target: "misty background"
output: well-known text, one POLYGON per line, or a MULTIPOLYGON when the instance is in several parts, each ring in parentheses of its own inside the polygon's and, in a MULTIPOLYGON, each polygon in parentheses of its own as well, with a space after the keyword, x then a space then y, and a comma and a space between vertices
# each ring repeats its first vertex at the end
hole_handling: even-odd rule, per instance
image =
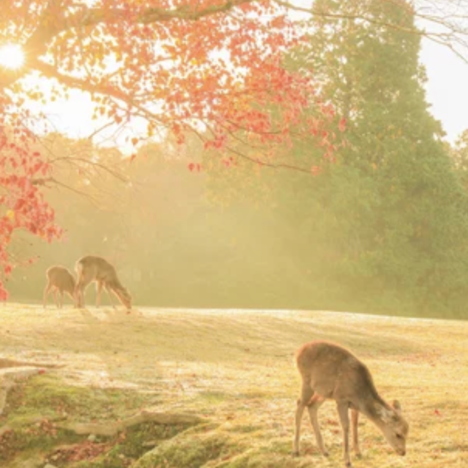
MULTIPOLYGON (((426 72, 420 62, 421 36, 405 32, 414 28, 414 18, 391 3, 376 2, 370 23, 335 21, 321 17, 309 19, 309 43, 285 56, 286 67, 314 76, 324 101, 332 103, 341 123, 328 136, 335 146, 334 155, 323 155, 322 149, 300 134, 288 145, 275 148, 274 168, 253 162, 271 160, 239 135, 236 145, 219 150, 207 150, 195 135, 188 135, 181 146, 167 137, 142 145, 135 158, 124 157, 117 148, 96 147, 89 139, 75 140, 54 132, 40 143, 54 168, 54 180, 47 199, 56 210, 58 223, 67 231, 62 242, 47 244, 23 235, 13 241, 13 258, 18 267, 8 285, 12 301, 41 301, 46 268, 57 263, 73 269, 75 261, 86 254, 101 255, 114 264, 124 285, 131 291, 136 306, 177 307, 292 308, 325 309, 426 316, 466 317, 468 290, 468 131, 463 132, 453 143, 446 142, 441 124, 431 115, 425 94, 426 72), (26 259, 38 257, 31 266, 26 259)), ((319 0, 315 4, 336 12, 360 5, 319 0)), ((296 125, 313 122, 318 110, 311 108, 296 125)), ((88 304, 95 299, 88 291, 88 304)))

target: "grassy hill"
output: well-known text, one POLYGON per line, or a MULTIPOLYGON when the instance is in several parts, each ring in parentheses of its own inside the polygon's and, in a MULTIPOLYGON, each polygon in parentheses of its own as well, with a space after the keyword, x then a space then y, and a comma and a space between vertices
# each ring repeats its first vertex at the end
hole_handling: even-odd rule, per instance
POLYGON ((45 310, 36 305, 7 304, 0 307, 0 357, 64 365, 22 383, 11 392, 4 414, 0 418, 0 465, 7 467, 44 467, 45 460, 57 467, 108 468, 191 467, 342 467, 341 431, 333 402, 325 404, 320 411, 321 427, 331 457, 324 459, 317 450, 309 421, 304 420, 301 458, 291 457, 295 402, 299 393, 299 377, 293 363, 294 352, 303 343, 317 338, 331 340, 350 348, 369 366, 380 394, 389 401, 398 399, 411 426, 406 458, 394 454, 377 429, 363 417, 360 424, 362 459, 353 458, 353 466, 366 468, 405 467, 468 467, 468 444, 466 438, 468 423, 468 322, 399 318, 319 311, 140 309, 130 315, 107 308, 83 310, 49 308, 45 310), (113 438, 78 436, 62 429, 60 420, 80 422, 111 422, 131 416, 142 407, 165 412, 183 412, 203 417, 204 423, 189 426, 159 426, 146 424, 113 438))

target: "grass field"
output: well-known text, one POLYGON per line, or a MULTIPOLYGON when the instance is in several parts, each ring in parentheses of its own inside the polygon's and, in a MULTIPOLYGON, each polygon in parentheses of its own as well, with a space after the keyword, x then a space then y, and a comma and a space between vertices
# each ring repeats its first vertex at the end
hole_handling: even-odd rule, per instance
MULTIPOLYGON (((410 427, 406 458, 394 454, 377 429, 363 417, 360 424, 362 459, 353 458, 353 466, 371 468, 410 467, 415 468, 468 467, 468 394, 468 322, 400 318, 316 311, 139 309, 130 315, 107 308, 83 310, 43 308, 35 305, 7 304, 0 307, 0 357, 63 364, 61 368, 29 380, 19 394, 13 393, 10 408, 0 419, 0 429, 30 411, 51 417, 66 400, 68 418, 83 421, 103 421, 127 417, 143 406, 159 411, 192 413, 206 419, 205 424, 173 431, 169 436, 159 436, 147 453, 120 454, 119 465, 102 456, 79 461, 58 461, 55 466, 114 468, 129 466, 136 468, 163 467, 302 467, 342 467, 341 433, 333 402, 323 405, 320 414, 321 427, 331 457, 324 459, 316 448, 309 421, 304 419, 301 458, 291 457, 294 409, 299 389, 299 376, 293 364, 294 351, 303 343, 317 338, 331 340, 350 348, 369 366, 380 394, 389 401, 399 399, 410 427)), ((13 445, 0 464, 6 467, 42 467, 45 454, 70 441, 53 434, 46 444, 13 445)))

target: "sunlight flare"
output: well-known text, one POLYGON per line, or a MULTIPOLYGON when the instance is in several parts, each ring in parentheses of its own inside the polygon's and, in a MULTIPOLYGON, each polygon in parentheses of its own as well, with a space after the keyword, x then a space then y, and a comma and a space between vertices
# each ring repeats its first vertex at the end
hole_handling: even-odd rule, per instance
POLYGON ((7 68, 13 69, 17 69, 21 67, 24 63, 24 53, 20 45, 14 44, 8 44, 0 47, 0 65, 7 68))

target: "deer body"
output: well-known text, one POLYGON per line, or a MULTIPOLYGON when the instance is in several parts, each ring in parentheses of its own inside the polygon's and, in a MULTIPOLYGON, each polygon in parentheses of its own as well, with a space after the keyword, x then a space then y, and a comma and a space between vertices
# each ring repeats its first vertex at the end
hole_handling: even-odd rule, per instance
POLYGON ((349 454, 349 410, 351 410, 351 419, 353 431, 353 447, 356 454, 360 455, 358 436, 358 422, 359 412, 367 417, 380 429, 391 446, 399 455, 405 455, 405 444, 408 431, 408 424, 402 416, 400 405, 396 400, 391 406, 381 398, 376 389, 370 372, 366 366, 349 351, 337 345, 322 341, 314 341, 301 346, 296 355, 296 363, 302 379, 302 385, 301 396, 297 403, 295 422, 294 454, 298 455, 301 423, 303 412, 307 408, 316 438, 317 444, 323 455, 328 455, 324 447, 317 417, 318 410, 322 403, 327 399, 335 400, 343 433, 343 448, 345 465, 351 468, 351 462, 349 454))
POLYGON ((46 270, 47 283, 44 291, 43 300, 43 306, 46 307, 48 296, 52 290, 54 293, 55 301, 58 308, 62 308, 63 304, 63 293, 68 293, 75 303, 75 279, 71 272, 67 268, 60 266, 53 266, 46 270), (59 294, 60 300, 57 299, 59 294))
POLYGON ((78 307, 84 307, 84 292, 87 286, 92 282, 96 282, 97 295, 96 300, 96 304, 99 308, 101 297, 102 289, 104 286, 108 293, 110 301, 113 306, 110 292, 114 293, 121 303, 129 310, 131 309, 131 297, 127 289, 123 286, 118 278, 116 271, 113 265, 103 258, 96 256, 85 256, 77 261, 75 267, 77 275, 76 295, 78 307))

